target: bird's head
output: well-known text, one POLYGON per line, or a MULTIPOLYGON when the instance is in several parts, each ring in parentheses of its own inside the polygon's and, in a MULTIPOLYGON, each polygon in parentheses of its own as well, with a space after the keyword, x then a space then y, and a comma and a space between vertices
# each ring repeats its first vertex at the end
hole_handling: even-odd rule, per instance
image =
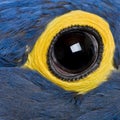
POLYGON ((118 13, 118 8, 119 3, 117 0, 113 2, 110 0, 106 2, 104 0, 100 1, 93 1, 95 0, 87 1, 82 1, 84 0, 76 1, 66 0, 62 1, 58 0, 50 0, 44 1, 44 0, 33 2, 29 2, 28 0, 24 2, 22 1, 14 2, 10 4, 4 2, 2 7, 5 9, 5 5, 8 4, 7 8, 11 9, 11 6, 13 6, 11 15, 9 18, 8 15, 2 17, 3 21, 7 17, 7 24, 9 29, 6 29, 2 22, 3 27, 1 27, 3 34, 7 32, 10 39, 6 39, 6 36, 3 35, 2 43, 0 47, 8 47, 6 40, 7 41, 11 41, 9 45, 9 49, 5 49, 5 52, 2 52, 2 56, 0 60, 6 64, 5 61, 9 62, 9 66, 13 66, 20 65, 24 62, 23 67, 32 69, 38 72, 48 80, 49 80, 66 90, 71 91, 77 92, 80 94, 84 94, 93 89, 97 87, 106 81, 107 81, 113 70, 115 70, 115 67, 119 65, 118 59, 119 57, 119 49, 118 47, 120 39, 118 32, 119 31, 118 26, 120 26, 119 21, 120 17, 118 13), (17 45, 12 45, 15 43, 15 39, 17 41, 17 45), (15 18, 13 17, 18 14, 20 14, 15 18), (15 19, 12 24, 12 18, 15 19), (14 37, 13 34, 17 34, 14 37), (116 44, 116 49, 114 48, 116 44), (28 52, 29 54, 27 58, 28 52))
POLYGON ((52 120, 119 120, 120 112, 120 74, 118 69, 120 62, 120 34, 119 36, 120 28, 120 0, 44 0, 1 0, 0 3, 0 119, 9 120, 52 120))

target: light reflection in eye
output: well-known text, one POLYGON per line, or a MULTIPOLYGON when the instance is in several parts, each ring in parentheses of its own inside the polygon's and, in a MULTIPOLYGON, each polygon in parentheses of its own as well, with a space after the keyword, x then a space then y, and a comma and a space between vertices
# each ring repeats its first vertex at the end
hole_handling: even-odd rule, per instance
POLYGON ((80 43, 76 43, 70 46, 70 48, 72 53, 83 51, 82 50, 80 43))

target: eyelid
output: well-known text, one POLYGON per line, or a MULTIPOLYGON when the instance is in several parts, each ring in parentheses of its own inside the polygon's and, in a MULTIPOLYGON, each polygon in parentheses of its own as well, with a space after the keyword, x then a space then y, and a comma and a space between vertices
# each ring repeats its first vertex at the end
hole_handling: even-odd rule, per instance
POLYGON ((45 30, 42 34, 38 39, 33 49, 30 54, 29 53, 28 59, 24 66, 25 67, 32 69, 37 71, 46 78, 55 84, 56 84, 66 90, 71 91, 77 92, 80 94, 84 94, 93 89, 97 87, 104 82, 107 81, 107 77, 111 74, 112 70, 114 70, 113 64, 114 48, 115 50, 114 40, 112 34, 110 30, 109 25, 104 19, 94 14, 78 10, 77 11, 73 11, 65 14, 56 18, 49 23, 45 30), (84 78, 79 80, 80 81, 67 82, 69 81, 63 81, 55 76, 56 75, 53 75, 49 69, 47 62, 47 55, 50 44, 56 34, 58 34, 62 29, 67 28, 74 25, 87 26, 88 26, 92 27, 98 31, 102 38, 104 46, 104 48, 102 60, 98 69, 97 69, 91 74, 84 78))

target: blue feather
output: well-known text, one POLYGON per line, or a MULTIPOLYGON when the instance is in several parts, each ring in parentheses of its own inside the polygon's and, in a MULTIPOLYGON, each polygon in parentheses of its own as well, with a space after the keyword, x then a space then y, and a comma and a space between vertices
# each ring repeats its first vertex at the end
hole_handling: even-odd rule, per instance
POLYGON ((16 66, 21 66, 26 60, 29 53, 32 49, 37 39, 45 29, 47 24, 54 18, 72 10, 76 10, 78 9, 94 13, 102 17, 108 21, 110 25, 115 41, 116 45, 115 57, 114 58, 117 67, 120 63, 120 34, 119 36, 120 28, 120 0, 86 0, 26 0, 0 0, 0 67, 0 120, 120 120, 120 106, 119 102, 120 98, 120 76, 119 71, 115 72, 109 77, 109 81, 103 84, 99 87, 84 96, 71 92, 64 91, 64 90, 53 84, 34 71, 15 67, 16 66))
POLYGON ((39 75, 39 73, 29 70, 18 68, 0 68, 0 119, 7 120, 31 120, 29 119, 36 120, 48 120, 46 119, 53 120, 115 120, 119 120, 120 106, 119 102, 120 98, 120 82, 119 80, 120 76, 119 72, 112 73, 114 74, 109 78, 109 82, 107 82, 101 85, 101 86, 87 94, 83 96, 82 95, 78 95, 75 93, 65 91, 47 80, 39 75))
POLYGON ((25 56, 29 53, 26 53, 26 45, 28 45, 31 51, 37 39, 43 31, 48 23, 54 18, 69 11, 78 9, 90 12, 97 14, 107 20, 109 23, 115 39, 116 44, 115 59, 116 67, 120 62, 118 58, 120 58, 120 48, 119 50, 120 40, 119 32, 120 24, 120 13, 119 15, 120 7, 119 8, 120 3, 119 0, 113 0, 115 1, 110 0, 104 1, 106 0, 100 0, 102 1, 96 0, 91 0, 87 1, 83 0, 73 0, 75 1, 69 0, 32 0, 34 1, 26 0, 27 1, 21 0, 15 0, 7 1, 1 0, 0 5, 0 66, 18 66, 23 64, 26 60, 27 56, 25 56))

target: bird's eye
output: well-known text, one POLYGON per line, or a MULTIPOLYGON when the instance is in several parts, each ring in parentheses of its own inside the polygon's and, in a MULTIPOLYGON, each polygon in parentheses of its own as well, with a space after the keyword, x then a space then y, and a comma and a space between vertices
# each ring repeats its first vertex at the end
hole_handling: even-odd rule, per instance
POLYGON ((60 16, 56 18, 51 21, 43 32, 38 39, 33 49, 30 54, 29 53, 28 59, 24 66, 37 71, 47 79, 66 90, 70 91, 79 92, 80 94, 84 94, 89 91, 95 88, 107 80, 107 77, 112 73, 110 72, 114 69, 113 65, 114 49, 115 49, 114 40, 108 24, 105 20, 98 16, 94 14, 82 11, 76 10, 78 11, 73 11, 60 16))
POLYGON ((98 32, 94 29, 88 26, 74 26, 67 28, 60 31, 53 39, 49 49, 48 56, 48 64, 50 69, 53 73, 54 74, 61 79, 66 80, 78 80, 88 75, 98 67, 100 63, 103 51, 103 48, 102 39, 98 32))

